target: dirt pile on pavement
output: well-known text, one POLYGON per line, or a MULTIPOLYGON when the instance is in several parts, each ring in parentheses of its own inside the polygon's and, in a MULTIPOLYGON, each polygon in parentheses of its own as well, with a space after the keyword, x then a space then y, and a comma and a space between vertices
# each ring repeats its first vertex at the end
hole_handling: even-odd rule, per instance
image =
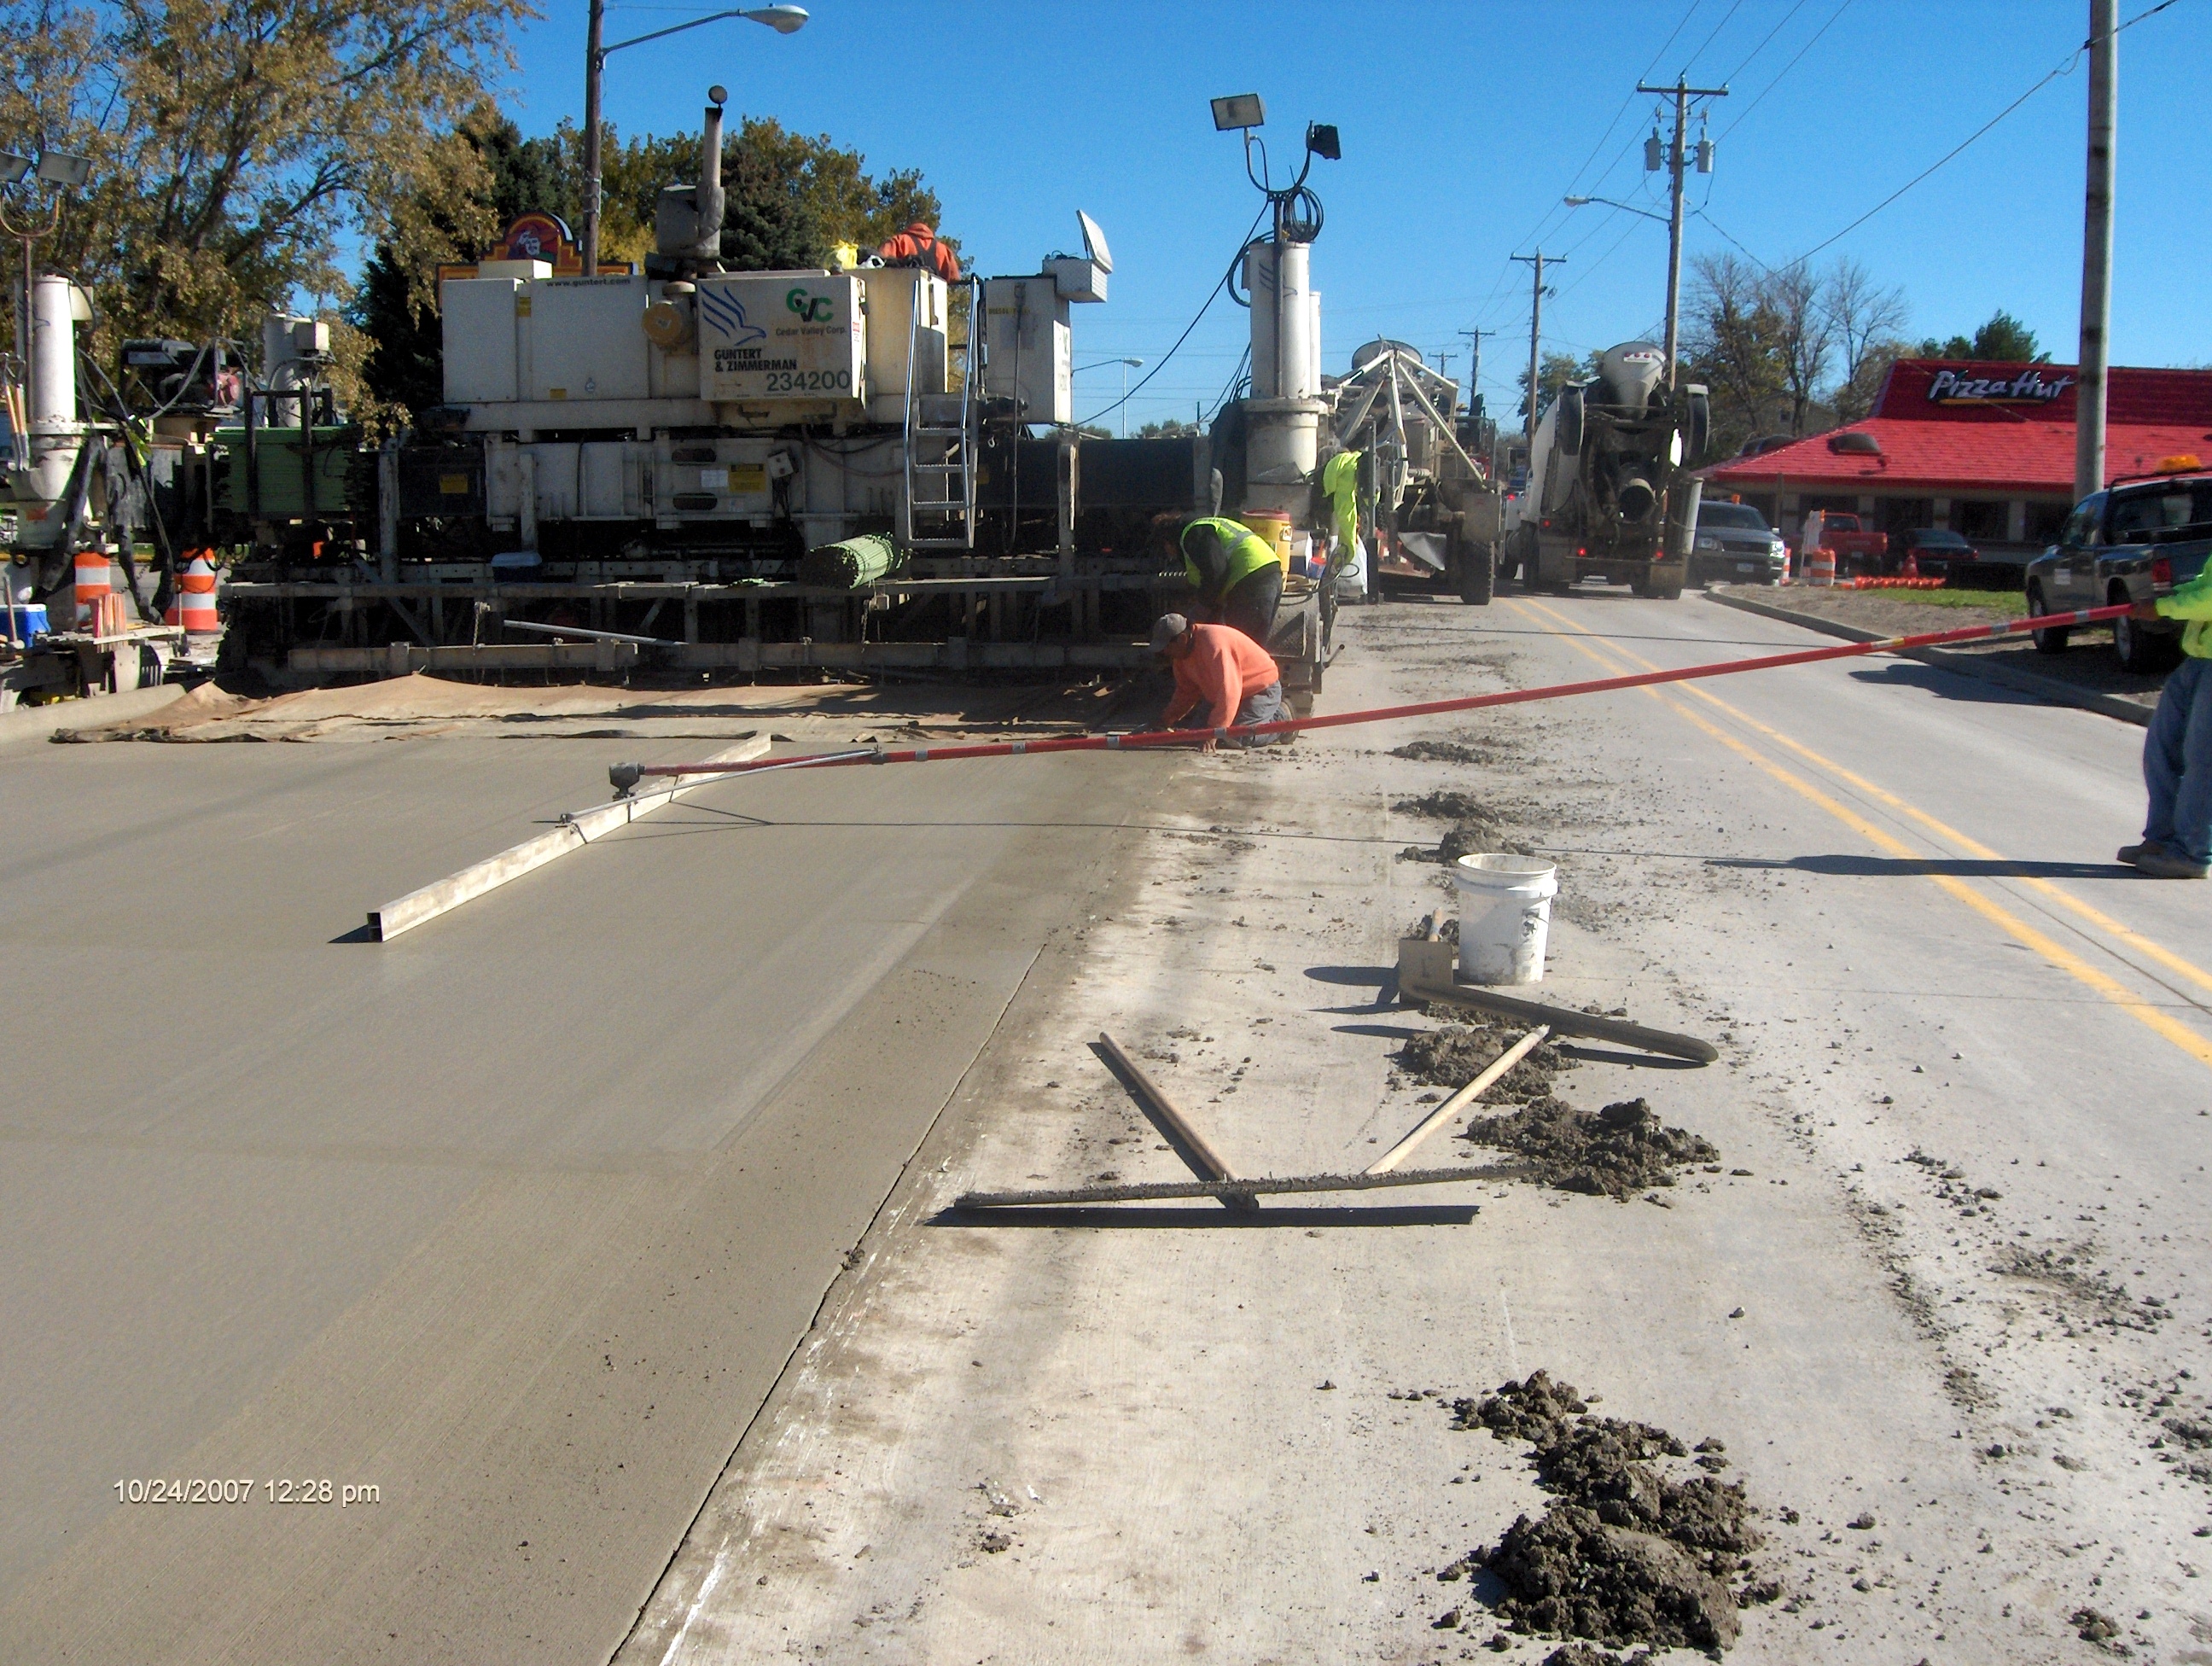
POLYGON ((1607 1104, 1594 1114, 1578 1111, 1555 1097, 1546 1096, 1502 1116, 1475 1118, 1461 1138, 1518 1154, 1531 1178, 1561 1189, 1621 1198, 1646 1189, 1674 1186, 1678 1168, 1717 1162, 1720 1153, 1710 1142, 1680 1128, 1664 1126, 1644 1098, 1607 1104))
MULTIPOLYGON (((1683 1477, 1665 1472, 1659 1462, 1691 1456, 1680 1440, 1663 1429, 1635 1421, 1593 1415, 1572 1387, 1540 1371, 1490 1395, 1453 1402, 1455 1429, 1488 1428, 1498 1440, 1528 1442, 1540 1486, 1558 1496, 1540 1520, 1521 1515, 1493 1548, 1474 1551, 1439 1575, 1457 1579, 1479 1566, 1501 1580, 1508 1593, 1496 1611, 1517 1631, 1588 1639, 1607 1645, 1726 1649, 1740 1634, 1737 1608, 1767 1596, 1767 1587, 1750 1585, 1739 1596, 1725 1582, 1752 1567, 1747 1555, 1762 1541, 1741 1487, 1707 1474, 1683 1477)), ((1725 1468, 1719 1442, 1708 1440, 1698 1446, 1700 1464, 1725 1468)))
MULTIPOLYGON (((1504 1022, 1447 1022, 1438 1030, 1418 1035, 1406 1043, 1398 1059, 1401 1071, 1414 1080, 1452 1090, 1466 1085, 1516 1042, 1522 1031, 1504 1022)), ((1547 1040, 1527 1055, 1488 1090, 1488 1097, 1499 1100, 1534 1100, 1549 1095, 1555 1073, 1577 1063, 1547 1040)))
POLYGON ((1389 756, 1411 761, 1439 762, 1480 765, 1488 765, 1497 762, 1498 755, 1489 749, 1459 742, 1423 739, 1413 741, 1390 750, 1389 756))
POLYGON ((1576 1643, 1564 1645, 1545 1657, 1540 1666, 1628 1666, 1632 1659, 1639 1661, 1649 1660, 1649 1656, 1625 1657, 1584 1644, 1576 1643))
POLYGON ((1453 864, 1462 855, 1488 852, 1529 853, 1527 846, 1506 838, 1498 811, 1471 794, 1457 791, 1433 791, 1416 798, 1397 800, 1393 806, 1395 812, 1452 823, 1437 847, 1409 846, 1400 852, 1398 860, 1453 864))

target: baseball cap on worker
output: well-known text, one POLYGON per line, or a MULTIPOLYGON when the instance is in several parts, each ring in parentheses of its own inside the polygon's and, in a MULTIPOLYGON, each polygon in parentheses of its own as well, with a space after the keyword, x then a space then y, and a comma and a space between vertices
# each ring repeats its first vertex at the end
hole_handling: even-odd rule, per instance
POLYGON ((1153 627, 1151 641, 1152 652, 1156 654, 1164 654, 1170 645, 1190 629, 1190 623, 1186 617, 1178 613, 1169 613, 1159 617, 1153 627))

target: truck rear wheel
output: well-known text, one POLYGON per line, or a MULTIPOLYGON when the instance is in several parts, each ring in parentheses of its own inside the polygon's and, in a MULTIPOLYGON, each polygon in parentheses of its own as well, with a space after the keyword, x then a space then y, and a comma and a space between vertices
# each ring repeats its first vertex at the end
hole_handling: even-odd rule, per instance
POLYGON ((1476 544, 1461 545, 1457 551, 1454 571, 1457 591, 1462 604, 1469 605, 1487 605, 1493 598, 1496 573, 1496 554, 1492 545, 1476 544))
MULTIPOLYGON (((2130 617, 2124 616, 2113 620, 2113 646, 2121 669, 2133 673, 2153 674, 2170 669, 2180 659, 2179 639, 2170 635, 2150 633, 2130 617)), ((2115 605, 2130 601, 2131 598, 2122 587, 2116 585, 2110 600, 2115 605)))

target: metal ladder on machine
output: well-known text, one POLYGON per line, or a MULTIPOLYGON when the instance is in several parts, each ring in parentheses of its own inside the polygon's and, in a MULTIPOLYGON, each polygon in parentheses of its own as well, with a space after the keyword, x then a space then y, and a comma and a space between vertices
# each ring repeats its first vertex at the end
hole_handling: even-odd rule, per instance
MULTIPOLYGON (((969 331, 956 421, 946 423, 953 395, 919 393, 915 380, 921 326, 919 301, 925 283, 916 276, 915 305, 910 307, 904 432, 905 485, 902 518, 902 543, 912 550, 972 550, 975 545, 976 495, 975 459, 970 423, 979 386, 983 325, 981 286, 979 279, 964 280, 970 301, 969 331)), ((951 324, 948 291, 947 334, 951 324)))

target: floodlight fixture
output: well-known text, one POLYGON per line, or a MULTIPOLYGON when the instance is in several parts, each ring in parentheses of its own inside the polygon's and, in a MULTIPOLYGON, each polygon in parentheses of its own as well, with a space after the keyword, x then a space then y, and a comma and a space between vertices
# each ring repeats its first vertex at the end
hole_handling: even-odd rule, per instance
POLYGON ((37 177, 41 182, 70 190, 82 189, 89 180, 93 162, 88 157, 61 152, 48 151, 42 154, 38 162, 37 177))
POLYGON ((708 88, 707 95, 709 103, 717 106, 726 105, 729 96, 726 88, 717 83, 708 88))
POLYGON ((1215 98, 1210 100, 1214 124, 1218 131, 1249 130, 1263 126, 1265 122, 1264 106, 1261 96, 1255 93, 1215 98))
POLYGON ((1306 147, 1309 153, 1332 161, 1340 160, 1340 146, 1338 130, 1333 124, 1309 124, 1306 136, 1306 147))
POLYGON ((10 185, 19 183, 28 174, 33 166, 32 159, 12 152, 0 151, 0 185, 10 185))
POLYGON ((802 28, 809 20, 810 14, 801 6, 788 4, 777 4, 744 11, 740 15, 750 21, 769 27, 780 33, 787 35, 802 28))

